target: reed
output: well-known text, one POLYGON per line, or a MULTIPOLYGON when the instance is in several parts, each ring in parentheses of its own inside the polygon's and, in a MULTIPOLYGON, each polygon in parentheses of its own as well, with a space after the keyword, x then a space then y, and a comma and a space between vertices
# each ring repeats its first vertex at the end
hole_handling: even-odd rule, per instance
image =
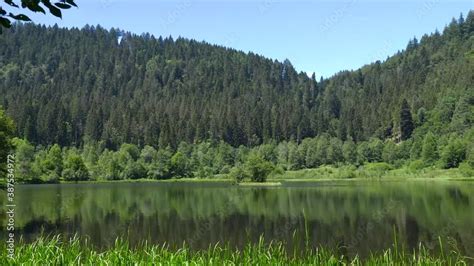
POLYGON ((178 249, 171 249, 166 245, 151 245, 145 242, 136 247, 132 247, 125 241, 117 239, 112 247, 102 251, 98 251, 86 240, 82 240, 76 237, 65 241, 59 236, 52 237, 41 237, 32 243, 18 242, 16 248, 15 259, 7 259, 5 246, 1 247, 2 255, 0 261, 0 265, 467 265, 473 262, 470 258, 465 257, 456 252, 435 256, 429 253, 421 244, 418 249, 412 253, 398 250, 395 243, 394 248, 386 250, 380 253, 371 255, 363 259, 358 256, 351 258, 340 255, 337 251, 324 248, 313 249, 307 246, 298 251, 296 256, 285 249, 284 243, 278 242, 265 243, 263 236, 257 243, 250 243, 244 248, 239 250, 231 248, 227 245, 213 245, 204 250, 195 251, 184 245, 178 249))

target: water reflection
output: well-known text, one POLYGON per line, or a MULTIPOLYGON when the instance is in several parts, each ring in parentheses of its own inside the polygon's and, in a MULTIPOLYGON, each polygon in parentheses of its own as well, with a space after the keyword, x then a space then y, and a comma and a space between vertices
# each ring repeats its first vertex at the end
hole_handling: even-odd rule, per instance
MULTIPOLYGON (((249 240, 257 242, 262 233, 267 240, 284 240, 290 248, 303 244, 306 230, 313 246, 322 245, 336 247, 348 255, 364 254, 391 247, 396 233, 397 240, 406 248, 415 249, 421 241, 433 250, 437 248, 438 237, 455 240, 459 249, 467 255, 474 255, 474 205, 472 200, 474 185, 468 182, 350 182, 344 183, 319 183, 289 184, 276 188, 240 188, 223 183, 204 184, 188 183, 164 184, 126 184, 33 185, 17 186, 16 228, 28 242, 44 233, 88 236, 97 247, 106 247, 112 244, 117 236, 127 237, 132 245, 145 240, 154 243, 168 243, 172 246, 180 246, 185 242, 193 248, 207 248, 210 244, 227 243, 236 247, 243 247, 249 240)), ((1 223, 6 224, 4 208, 1 223)), ((1 227, 3 238, 5 226, 1 227)))

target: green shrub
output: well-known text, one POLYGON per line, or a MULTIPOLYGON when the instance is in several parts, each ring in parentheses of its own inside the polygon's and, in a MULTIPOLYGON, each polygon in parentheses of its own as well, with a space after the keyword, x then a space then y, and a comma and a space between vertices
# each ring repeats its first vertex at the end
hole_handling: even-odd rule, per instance
POLYGON ((273 171, 275 167, 271 162, 267 161, 260 156, 256 154, 251 154, 247 160, 245 166, 250 175, 250 179, 254 182, 265 182, 269 174, 273 171))
POLYGON ((186 177, 189 175, 187 167, 188 165, 188 161, 185 155, 182 153, 178 151, 172 156, 170 160, 171 164, 171 171, 174 177, 180 178, 181 177, 186 177))
POLYGON ((237 165, 230 170, 229 177, 239 183, 247 179, 250 179, 251 177, 250 173, 241 165, 237 165))
POLYGON ((141 163, 137 161, 138 162, 129 162, 125 168, 123 172, 124 179, 138 179, 147 177, 147 171, 145 168, 141 163))
POLYGON ((424 161, 427 165, 431 165, 435 163, 438 159, 437 141, 435 136, 432 132, 428 132, 425 137, 423 141, 421 156, 424 161))
POLYGON ((271 173, 272 176, 279 175, 280 175, 284 174, 285 170, 284 171, 283 167, 278 165, 277 167, 276 165, 271 173))
POLYGON ((357 169, 354 165, 350 165, 346 166, 339 167, 337 172, 334 176, 334 177, 344 179, 348 179, 355 178, 357 169))
POLYGON ((370 163, 366 164, 363 168, 363 175, 365 175, 367 177, 380 177, 387 173, 389 171, 393 169, 393 168, 390 164, 383 162, 380 162, 376 163, 370 163))
POLYGON ((376 163, 370 163, 365 166, 365 169, 369 171, 374 171, 383 172, 388 171, 393 169, 393 168, 390 164, 383 162, 380 162, 376 163))
POLYGON ((466 153, 466 149, 464 144, 461 140, 456 138, 456 139, 450 141, 450 143, 444 147, 444 148, 441 155, 441 166, 446 169, 451 168, 458 167, 461 162, 465 159, 466 153))
POLYGON ((472 167, 468 162, 464 162, 459 165, 459 169, 464 176, 469 177, 474 177, 474 167, 472 167))
POLYGON ((411 162, 410 162, 408 167, 409 169, 410 170, 415 172, 424 168, 425 166, 425 162, 422 160, 415 160, 411 162))
POLYGON ((88 180, 90 176, 89 172, 84 163, 81 156, 76 154, 73 152, 71 152, 66 161, 64 170, 62 171, 62 175, 65 180, 72 181, 81 181, 88 180))

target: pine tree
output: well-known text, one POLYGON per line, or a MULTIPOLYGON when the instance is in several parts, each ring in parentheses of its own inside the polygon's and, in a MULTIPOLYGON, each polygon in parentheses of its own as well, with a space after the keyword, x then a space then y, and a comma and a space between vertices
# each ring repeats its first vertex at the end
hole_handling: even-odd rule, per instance
POLYGON ((414 129, 414 125, 410 108, 405 98, 402 103, 400 114, 400 122, 401 140, 406 140, 411 137, 411 135, 414 129))

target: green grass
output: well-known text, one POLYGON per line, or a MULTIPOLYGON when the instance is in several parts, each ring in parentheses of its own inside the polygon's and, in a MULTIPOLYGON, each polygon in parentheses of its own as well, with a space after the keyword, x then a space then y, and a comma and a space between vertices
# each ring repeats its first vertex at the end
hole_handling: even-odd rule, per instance
POLYGON ((399 252, 396 247, 363 259, 359 257, 349 258, 328 249, 321 248, 315 249, 306 248, 298 249, 297 253, 287 252, 282 242, 274 242, 266 244, 262 237, 258 243, 249 244, 241 250, 232 249, 227 246, 218 245, 212 246, 205 250, 197 251, 192 251, 183 244, 182 248, 172 250, 165 245, 150 245, 145 243, 135 248, 131 248, 127 242, 117 240, 114 246, 104 251, 97 251, 86 241, 80 241, 77 237, 63 243, 60 236, 49 238, 40 238, 34 242, 29 244, 21 242, 16 245, 15 259, 9 259, 5 256, 6 252, 4 244, 1 249, 2 255, 0 261, 0 265, 466 265, 473 262, 468 258, 462 256, 455 252, 433 256, 422 246, 414 253, 399 252))
MULTIPOLYGON (((381 162, 377 163, 367 163, 361 166, 357 167, 353 165, 324 165, 317 168, 284 171, 279 173, 273 173, 267 178, 266 183, 278 183, 282 181, 319 181, 342 180, 379 179, 435 179, 458 180, 474 180, 474 169, 464 169, 458 168, 446 169, 442 169, 434 167, 424 167, 416 166, 419 160, 411 162, 412 164, 396 168, 389 164, 381 162)), ((234 183, 236 181, 224 174, 218 174, 207 178, 174 178, 158 180, 154 179, 145 179, 105 180, 92 180, 75 182, 73 181, 60 181, 60 183, 115 183, 119 182, 128 183, 165 182, 163 183, 184 182, 227 182, 234 183)), ((257 182, 241 182, 247 183, 251 186, 257 182)), ((0 188, 5 186, 4 182, 0 182, 0 188)))
POLYGON ((219 177, 215 176, 216 177, 204 178, 181 178, 159 179, 151 179, 147 178, 137 179, 132 179, 110 180, 97 180, 77 181, 79 182, 71 181, 60 181, 61 184, 72 184, 81 183, 85 184, 116 183, 148 183, 159 182, 164 183, 187 182, 230 182, 234 180, 220 176, 219 177))
POLYGON ((323 166, 312 169, 305 169, 293 171, 287 171, 281 174, 274 175, 268 178, 268 181, 307 181, 330 180, 341 180, 380 179, 431 179, 462 180, 469 179, 474 180, 474 176, 467 176, 457 168, 449 169, 429 168, 417 169, 415 170, 408 167, 394 168, 388 164, 384 163, 369 163, 359 167, 351 165, 342 165, 338 167, 334 166, 323 166))
POLYGON ((236 183, 240 186, 245 187, 274 187, 281 186, 281 182, 275 182, 267 181, 265 182, 244 182, 236 183))

